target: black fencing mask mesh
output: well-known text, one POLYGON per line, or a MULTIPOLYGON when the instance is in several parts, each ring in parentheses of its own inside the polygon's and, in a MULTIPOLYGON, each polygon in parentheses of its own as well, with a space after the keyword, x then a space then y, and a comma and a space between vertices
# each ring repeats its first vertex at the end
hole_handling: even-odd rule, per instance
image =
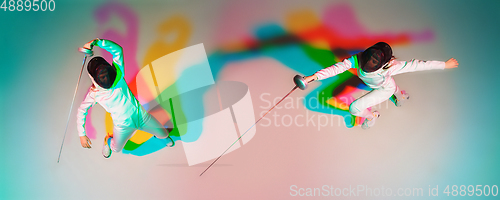
POLYGON ((380 42, 370 47, 363 52, 361 58, 361 66, 364 72, 372 72, 376 71, 386 64, 386 63, 390 61, 392 57, 392 50, 390 46, 386 43, 384 42, 380 42))
POLYGON ((88 69, 88 72, 92 77, 97 84, 101 87, 107 89, 111 88, 116 78, 117 72, 116 74, 116 69, 107 62, 104 58, 100 57, 94 57, 89 61, 87 69, 88 69))

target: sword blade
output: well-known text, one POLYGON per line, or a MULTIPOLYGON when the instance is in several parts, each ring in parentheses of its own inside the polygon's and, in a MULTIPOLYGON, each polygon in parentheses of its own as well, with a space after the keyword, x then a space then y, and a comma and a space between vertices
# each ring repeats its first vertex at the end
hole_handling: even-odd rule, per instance
POLYGON ((85 54, 82 65, 82 69, 81 69, 77 83, 74 94, 71 106, 69 112, 66 127, 64 133, 63 139, 61 145, 59 154, 58 158, 57 163, 59 163, 62 151, 65 138, 66 135, 69 122, 75 99, 78 89, 81 77, 85 63, 87 58, 87 54, 85 54))
POLYGON ((216 159, 199 175, 201 176, 214 164, 237 142, 252 128, 262 119, 272 110, 279 104, 294 91, 299 87, 297 86, 294 87, 294 88, 277 103, 270 109, 260 118, 246 131, 228 148, 216 159))

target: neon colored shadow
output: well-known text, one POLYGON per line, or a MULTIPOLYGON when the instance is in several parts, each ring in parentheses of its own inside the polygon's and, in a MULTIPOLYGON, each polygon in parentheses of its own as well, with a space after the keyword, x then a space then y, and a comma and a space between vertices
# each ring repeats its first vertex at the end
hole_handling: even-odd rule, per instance
MULTIPOLYGON (((175 140, 182 140, 184 149, 189 165, 197 164, 214 158, 225 149, 220 149, 210 146, 216 143, 231 143, 239 137, 236 133, 243 132, 242 128, 249 128, 248 122, 253 123, 254 116, 247 113, 253 113, 248 88, 246 93, 238 101, 234 101, 234 95, 238 93, 239 89, 224 87, 224 84, 217 86, 225 89, 218 90, 220 106, 226 105, 216 112, 204 100, 213 93, 214 82, 205 51, 201 45, 202 51, 185 51, 187 43, 191 35, 191 26, 187 18, 180 15, 174 15, 161 23, 158 27, 156 40, 147 51, 144 61, 134 80, 127 80, 129 86, 141 104, 161 123, 168 127, 173 128, 169 135, 175 140), (174 40, 166 40, 168 35, 175 35, 174 40), (226 102, 233 102, 233 105, 228 106, 226 102), (193 98, 185 98, 186 95, 193 98)), ((165 147, 165 140, 156 139, 150 134, 143 131, 136 131, 132 137, 125 145, 123 152, 139 156, 150 154, 165 147)), ((130 8, 123 6, 115 6, 119 18, 124 20, 137 18, 130 8)), ((105 115, 106 132, 111 135, 113 131, 113 124, 110 114, 105 115)), ((107 30, 106 33, 113 33, 103 38, 118 41, 122 38, 117 30, 107 30)), ((124 58, 133 57, 136 52, 136 44, 128 46, 123 45, 124 50, 131 49, 129 54, 125 53, 124 58)), ((235 145, 230 151, 234 150, 250 140, 255 132, 255 128, 248 133, 246 138, 239 145, 235 145)), ((126 61, 126 74, 136 69, 129 70, 129 65, 132 61, 136 67, 136 60, 126 61)), ((125 37, 135 37, 136 34, 125 33, 125 37)), ((135 24, 125 23, 126 26, 135 26, 135 24)), ((234 86, 243 84, 232 83, 228 85, 234 86)), ((247 86, 244 84, 238 88, 243 91, 242 87, 247 86)), ((104 7, 98 11, 106 11, 104 7)), ((115 4, 108 4, 103 7, 109 6, 115 4)), ((225 145, 217 145, 223 148, 225 145)), ((135 38, 130 41, 136 42, 135 38)), ((131 29, 126 27, 126 31, 131 29)))
MULTIPOLYGON (((380 41, 384 41, 394 46, 399 45, 404 45, 414 42, 428 41, 434 39, 431 31, 427 30, 417 33, 408 32, 398 33, 373 34, 367 31, 356 18, 354 11, 348 4, 343 3, 327 7, 322 19, 318 18, 314 12, 306 9, 290 12, 285 18, 285 23, 284 27, 274 23, 262 24, 254 29, 253 35, 244 34, 238 41, 227 41, 220 49, 209 56, 213 74, 217 77, 224 67, 233 62, 253 59, 261 57, 270 57, 275 59, 301 74, 310 75, 321 69, 328 67, 380 41)), ((308 104, 304 105, 310 110, 318 112, 343 116, 347 127, 354 127, 364 120, 348 113, 348 106, 355 98, 351 95, 361 90, 371 90, 357 77, 355 69, 351 69, 334 77, 320 81, 321 85, 306 96, 304 102, 309 102, 310 97, 317 99, 322 106, 313 107, 308 104)), ((237 26, 238 20, 226 20, 220 27, 221 32, 233 26, 237 26)))

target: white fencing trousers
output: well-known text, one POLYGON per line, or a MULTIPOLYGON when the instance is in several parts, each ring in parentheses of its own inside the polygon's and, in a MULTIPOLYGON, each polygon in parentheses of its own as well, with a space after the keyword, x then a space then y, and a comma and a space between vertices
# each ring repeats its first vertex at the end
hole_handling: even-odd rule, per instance
POLYGON ((141 123, 139 128, 123 126, 114 126, 113 131, 113 136, 109 145, 112 151, 116 152, 120 152, 124 147, 126 143, 133 135, 136 130, 141 130, 152 134, 156 136, 157 138, 162 139, 167 138, 169 135, 165 127, 164 127, 152 116, 148 112, 144 118, 143 123, 141 123))
POLYGON ((373 106, 381 103, 390 98, 394 94, 400 92, 398 87, 395 83, 394 78, 393 80, 391 76, 391 80, 388 80, 387 84, 380 88, 374 89, 351 103, 349 110, 351 114, 357 116, 370 119, 374 117, 372 113, 367 109, 373 106))

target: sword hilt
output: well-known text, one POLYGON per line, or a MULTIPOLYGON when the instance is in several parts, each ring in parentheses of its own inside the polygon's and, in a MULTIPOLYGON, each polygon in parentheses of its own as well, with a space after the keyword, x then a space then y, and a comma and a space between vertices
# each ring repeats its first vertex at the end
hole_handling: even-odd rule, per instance
POLYGON ((78 47, 78 51, 85 54, 85 55, 91 57, 89 56, 93 56, 93 52, 92 50, 80 47, 79 49, 78 47))
POLYGON ((296 86, 302 90, 305 90, 307 87, 308 82, 305 81, 304 77, 300 75, 295 75, 297 76, 294 76, 293 80, 296 86))

